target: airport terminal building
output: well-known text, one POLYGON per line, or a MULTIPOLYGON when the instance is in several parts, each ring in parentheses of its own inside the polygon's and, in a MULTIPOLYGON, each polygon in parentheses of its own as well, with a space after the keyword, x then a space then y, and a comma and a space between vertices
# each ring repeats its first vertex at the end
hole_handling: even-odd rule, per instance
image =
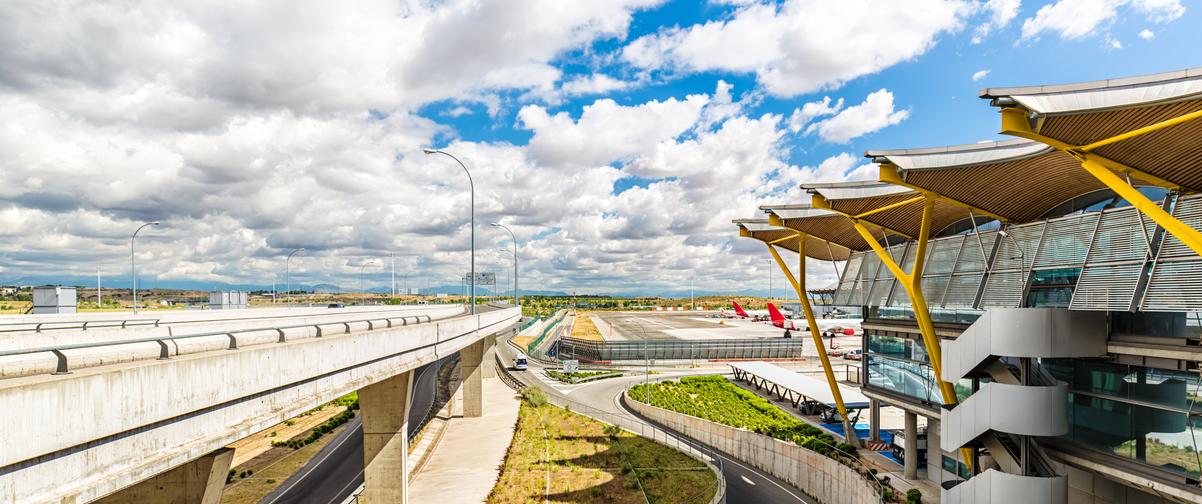
POLYGON ((867 152, 880 167, 879 181, 804 184, 800 204, 763 206, 766 217, 736 221, 741 235, 801 254, 802 276, 806 258, 837 262, 840 280, 832 303, 864 311, 864 364, 860 379, 863 394, 871 399, 870 418, 876 420, 883 404, 906 410, 906 442, 915 444, 917 417, 927 418, 926 451, 906 449, 905 475, 916 478, 924 464, 926 477, 941 484, 943 502, 1109 503, 1202 502, 1202 379, 1202 162, 1202 71, 1198 70, 1079 84, 983 90, 982 96, 1001 112, 1002 132, 1018 139, 958 146, 867 152))

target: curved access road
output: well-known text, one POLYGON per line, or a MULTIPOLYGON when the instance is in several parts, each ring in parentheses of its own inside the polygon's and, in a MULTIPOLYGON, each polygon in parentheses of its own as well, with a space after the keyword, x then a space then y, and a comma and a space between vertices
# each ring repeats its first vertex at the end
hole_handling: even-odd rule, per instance
MULTIPOLYGON (((716 450, 718 456, 722 459, 723 473, 727 483, 727 504, 792 503, 816 504, 818 503, 787 483, 716 450)), ((538 374, 544 370, 542 365, 531 360, 527 371, 514 373, 517 378, 527 384, 537 384, 549 394, 577 402, 607 413, 624 416, 641 421, 637 416, 620 405, 618 401, 619 394, 631 383, 643 380, 642 376, 637 376, 609 379, 567 387, 559 387, 540 379, 538 374)), ((516 350, 505 341, 497 344, 497 351, 503 362, 511 362, 516 350)), ((679 373, 665 371, 664 375, 712 374, 714 370, 702 371, 692 370, 679 373)), ((685 434, 680 438, 695 445, 699 444, 685 434)), ((676 435, 681 435, 661 427, 660 430, 676 435)))

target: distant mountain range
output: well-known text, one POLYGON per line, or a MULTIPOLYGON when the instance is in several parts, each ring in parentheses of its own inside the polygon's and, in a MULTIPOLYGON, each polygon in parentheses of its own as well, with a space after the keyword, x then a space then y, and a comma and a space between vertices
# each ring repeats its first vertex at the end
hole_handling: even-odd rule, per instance
MULTIPOLYGON (((224 290, 270 291, 272 284, 233 284, 184 280, 157 281, 151 277, 139 280, 139 288, 157 288, 205 291, 224 290)), ((584 295, 611 295, 617 297, 655 297, 679 299, 691 297, 689 289, 628 290, 615 293, 598 293, 581 290, 570 292, 555 290, 521 290, 520 295, 568 296, 573 294, 584 295)), ((33 277, 20 278, 0 277, 0 285, 73 285, 84 288, 95 288, 97 278, 76 276, 60 277, 33 277)), ((338 285, 328 283, 292 285, 292 289, 328 293, 357 291, 359 284, 356 280, 338 285)), ((716 296, 735 296, 768 297, 770 292, 765 287, 732 291, 697 290, 692 294, 697 297, 716 296)), ((458 295, 466 292, 463 286, 456 284, 434 286, 420 289, 420 294, 443 294, 458 295)), ((101 283, 104 288, 130 288, 129 277, 101 277, 101 283)), ((477 296, 509 296, 513 291, 481 287, 477 289, 477 296)), ((771 293, 774 297, 783 298, 796 297, 790 286, 784 285, 772 289, 771 293)), ((385 286, 377 286, 367 289, 374 293, 389 293, 391 288, 385 286)), ((277 291, 285 291, 285 285, 281 283, 276 285, 277 291)))

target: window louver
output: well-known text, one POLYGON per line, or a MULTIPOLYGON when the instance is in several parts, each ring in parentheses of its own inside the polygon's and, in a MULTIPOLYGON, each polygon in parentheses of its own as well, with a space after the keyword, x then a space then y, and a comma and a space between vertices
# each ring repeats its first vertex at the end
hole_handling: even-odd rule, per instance
POLYGON ((993 271, 1028 269, 1029 270, 1038 252, 1046 222, 1038 222, 1040 223, 1012 227, 1008 231, 1010 237, 1002 239, 992 267, 993 271))
POLYGON ((1097 266, 1088 266, 1084 268, 1076 286, 1070 306, 1071 310, 1112 311, 1128 311, 1140 276, 1140 271, 1144 266, 1143 261, 1138 263, 1116 264, 1097 266))
POLYGON ((955 307, 970 308, 974 307, 983 274, 979 273, 969 273, 971 274, 958 275, 952 276, 949 282, 942 300, 942 306, 947 307, 955 307))
POLYGON ((834 303, 837 305, 851 305, 850 300, 851 294, 855 286, 855 280, 858 276, 863 257, 863 252, 856 252, 851 255, 846 263, 840 283, 836 293, 834 303))
POLYGON ((1202 259, 1176 262, 1160 262, 1154 267, 1147 291, 1144 297, 1141 309, 1145 311, 1192 311, 1202 309, 1202 259))
POLYGON ((1025 273, 1017 271, 1009 272, 994 272, 989 275, 981 303, 981 307, 1018 307, 1021 300, 1025 273))
MULTIPOLYGON (((1195 229, 1202 229, 1202 195, 1183 198, 1177 202, 1173 215, 1187 225, 1195 229)), ((1196 255, 1192 250, 1171 234, 1167 234, 1159 256, 1160 258, 1192 256, 1196 255)))
POLYGON ((960 247, 964 243, 965 237, 961 235, 932 241, 928 246, 930 251, 924 269, 924 276, 934 276, 950 274, 953 270, 956 260, 960 253, 960 247))
POLYGON ((1086 258, 1098 221, 1099 213, 1091 213, 1053 221, 1048 223, 1046 232, 1041 242, 1038 246, 1038 252, 1034 264, 1035 268, 1048 267, 1079 266, 1085 263, 1086 258))
POLYGON ((986 258, 990 254, 994 246, 994 242, 997 238, 996 230, 980 233, 980 243, 977 243, 977 238, 973 233, 965 236, 965 242, 961 248, 955 268, 955 273, 980 272, 985 270, 986 260, 981 253, 982 244, 986 258))
POLYGON ((1142 216, 1132 206, 1108 211, 1102 215, 1100 225, 1094 237, 1088 259, 1090 265, 1109 262, 1143 260, 1147 255, 1147 239, 1151 239, 1156 228, 1155 222, 1148 218, 1142 216), (1141 216, 1146 234, 1141 234, 1139 227, 1141 216))

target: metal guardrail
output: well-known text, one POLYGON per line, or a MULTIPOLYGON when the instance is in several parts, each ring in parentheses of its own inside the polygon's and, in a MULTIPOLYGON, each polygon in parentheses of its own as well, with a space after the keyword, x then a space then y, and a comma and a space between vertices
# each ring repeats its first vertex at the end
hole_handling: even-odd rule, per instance
MULTIPOLYGON (((363 313, 380 314, 398 312, 403 310, 350 310, 337 312, 293 314, 282 314, 267 316, 259 316, 173 320, 160 318, 130 318, 126 319, 116 318, 112 319, 44 321, 30 322, 0 322, 0 333, 27 332, 31 330, 36 333, 47 331, 77 329, 84 330, 100 328, 125 328, 150 326, 155 327, 179 324, 194 324, 272 319, 282 319, 304 317, 315 317, 358 314, 363 313)), ((98 312, 99 316, 106 313, 98 312)))
POLYGON ((651 359, 659 360, 728 359, 793 359, 802 357, 803 342, 799 339, 765 339, 679 340, 647 340, 607 341, 587 340, 566 337, 560 339, 559 358, 573 358, 596 361, 627 361, 651 359))
POLYGON ((426 324, 433 321, 429 315, 414 315, 401 317, 365 319, 346 321, 333 321, 321 323, 271 327, 264 327, 161 337, 153 337, 90 343, 82 343, 24 349, 0 351, 0 357, 41 353, 52 353, 57 357, 58 362, 55 374, 64 374, 69 372, 67 357, 62 351, 107 347, 154 342, 160 344, 160 354, 158 359, 163 360, 171 358, 167 342, 205 337, 224 336, 229 338, 228 350, 237 350, 237 334, 254 332, 275 331, 279 334, 277 343, 287 342, 285 329, 314 328, 318 339, 324 335, 321 326, 344 325, 343 334, 350 334, 352 324, 368 324, 368 331, 377 329, 375 324, 382 322, 387 325, 377 328, 392 328, 394 319, 401 320, 401 327, 409 325, 409 319, 413 319, 413 324, 420 324, 424 316, 426 324))
MULTIPOLYGON (((409 435, 407 439, 411 443, 423 430, 430 421, 436 416, 438 411, 450 401, 450 397, 443 396, 441 404, 437 401, 431 401, 430 407, 409 435)), ((436 375, 445 367, 452 367, 460 360, 460 355, 457 351, 455 354, 445 358, 445 362, 441 362, 437 367, 434 379, 434 386, 436 389, 441 386, 440 376, 436 375)))
MULTIPOLYGON (((712 448, 682 436, 675 435, 656 425, 640 420, 633 414, 629 416, 602 411, 582 403, 548 394, 547 399, 549 404, 589 417, 601 422, 618 426, 626 431, 657 443, 691 455, 705 463, 708 469, 715 471, 716 479, 713 498, 706 502, 713 504, 725 504, 727 486, 724 475, 724 467, 721 456, 712 448)), ((504 365, 499 356, 495 356, 499 377, 509 386, 520 393, 527 385, 511 374, 509 368, 504 365)), ((688 502, 688 495, 679 502, 688 502)), ((699 491, 698 497, 705 494, 699 491)))
POLYGON ((526 353, 529 354, 537 353, 535 351, 552 331, 556 330, 563 321, 567 314, 567 309, 560 309, 554 316, 550 318, 538 337, 527 346, 526 353))

